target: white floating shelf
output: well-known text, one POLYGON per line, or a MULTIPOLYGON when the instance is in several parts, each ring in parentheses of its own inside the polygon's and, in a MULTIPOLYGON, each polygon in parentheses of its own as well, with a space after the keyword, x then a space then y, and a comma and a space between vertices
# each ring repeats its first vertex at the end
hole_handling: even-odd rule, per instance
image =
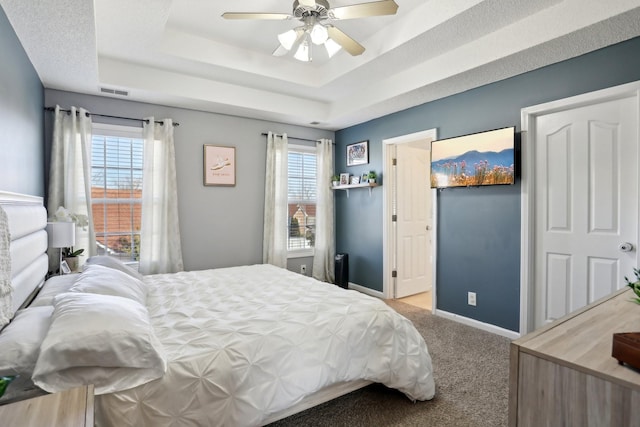
POLYGON ((348 198, 349 196, 349 190, 351 189, 362 188, 368 188, 370 196, 371 196, 372 192, 372 188, 379 186, 379 184, 377 183, 361 183, 359 184, 352 184, 344 185, 332 186, 331 188, 334 190, 345 190, 348 198))

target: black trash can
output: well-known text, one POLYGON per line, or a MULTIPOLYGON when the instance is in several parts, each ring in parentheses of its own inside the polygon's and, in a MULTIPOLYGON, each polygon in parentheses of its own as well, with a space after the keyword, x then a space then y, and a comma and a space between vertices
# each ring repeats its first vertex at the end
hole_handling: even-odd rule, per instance
POLYGON ((349 277, 349 271, 348 254, 344 253, 336 254, 335 259, 335 284, 345 289, 348 289, 349 277))

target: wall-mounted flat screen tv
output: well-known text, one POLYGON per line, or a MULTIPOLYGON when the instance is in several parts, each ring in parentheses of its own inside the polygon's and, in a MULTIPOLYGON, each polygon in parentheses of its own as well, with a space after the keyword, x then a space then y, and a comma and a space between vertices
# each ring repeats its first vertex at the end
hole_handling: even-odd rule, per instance
POLYGON ((431 188, 463 187, 508 184, 515 184, 515 127, 508 127, 499 129, 445 139, 433 141, 431 145, 431 188))

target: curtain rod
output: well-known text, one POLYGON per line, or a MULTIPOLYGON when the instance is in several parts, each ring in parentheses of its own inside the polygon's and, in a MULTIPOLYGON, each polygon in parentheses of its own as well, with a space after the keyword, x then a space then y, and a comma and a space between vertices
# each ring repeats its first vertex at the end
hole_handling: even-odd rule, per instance
MULTIPOLYGON (((109 115, 94 113, 87 112, 87 117, 94 116, 98 116, 102 117, 120 119, 136 121, 148 123, 150 120, 134 118, 126 117, 109 115)), ((55 111, 55 107, 44 107, 45 111, 55 111)), ((70 113, 71 110, 64 109, 60 109, 60 111, 70 113)), ((173 125, 177 127, 180 125, 178 122, 173 122, 173 125)), ((164 122, 156 120, 155 123, 164 124, 164 122)))
MULTIPOLYGON (((314 142, 319 142, 319 139, 315 139, 301 138, 287 135, 287 136, 289 139, 293 139, 305 141, 314 142)), ((268 133, 263 133, 265 132, 261 133, 262 136, 268 136, 268 133)), ((278 134, 274 133, 274 136, 282 136, 282 134, 278 134)))

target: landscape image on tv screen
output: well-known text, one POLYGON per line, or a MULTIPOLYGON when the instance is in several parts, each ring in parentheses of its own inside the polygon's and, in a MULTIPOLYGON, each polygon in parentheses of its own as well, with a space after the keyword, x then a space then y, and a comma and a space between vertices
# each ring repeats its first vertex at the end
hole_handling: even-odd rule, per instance
POLYGON ((510 184, 515 183, 515 152, 514 148, 515 134, 515 127, 509 127, 500 129, 435 141, 431 144, 431 188, 437 188, 510 184))

